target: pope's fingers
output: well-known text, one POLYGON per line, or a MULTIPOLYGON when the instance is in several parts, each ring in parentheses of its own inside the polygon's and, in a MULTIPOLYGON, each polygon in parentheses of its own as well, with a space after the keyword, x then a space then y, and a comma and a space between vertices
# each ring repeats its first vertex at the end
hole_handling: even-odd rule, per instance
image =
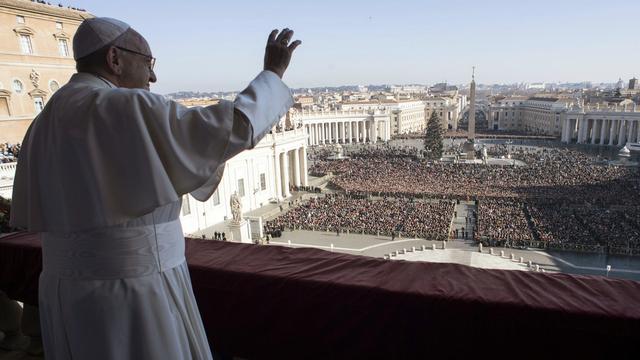
POLYGON ((275 40, 277 43, 281 42, 284 36, 289 30, 288 28, 284 28, 278 35, 275 40))
POLYGON ((287 33, 286 35, 285 33, 284 39, 286 39, 288 43, 292 38, 294 33, 294 31, 293 30, 289 30, 287 33))
POLYGON ((296 40, 288 46, 289 51, 292 52, 303 42, 299 40, 296 40))
POLYGON ((273 29, 275 30, 272 30, 268 37, 268 43, 276 41, 275 40, 277 32, 278 34, 278 29, 273 29))

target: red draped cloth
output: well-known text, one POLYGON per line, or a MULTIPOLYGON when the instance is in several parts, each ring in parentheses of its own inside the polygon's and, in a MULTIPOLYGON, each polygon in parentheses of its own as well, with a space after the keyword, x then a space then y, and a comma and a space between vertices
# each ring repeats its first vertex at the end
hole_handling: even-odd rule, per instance
MULTIPOLYGON (((479 269, 462 265, 395 261, 333 253, 321 250, 252 245, 205 240, 187 239, 187 257, 194 291, 211 345, 216 351, 252 359, 268 358, 289 359, 348 359, 375 358, 398 359, 435 357, 492 356, 555 357, 565 353, 573 358, 611 356, 620 352, 632 357, 640 355, 640 282, 587 276, 479 269)), ((0 288, 12 298, 37 304, 37 281, 41 266, 39 238, 33 234, 20 233, 0 238, 0 288)))

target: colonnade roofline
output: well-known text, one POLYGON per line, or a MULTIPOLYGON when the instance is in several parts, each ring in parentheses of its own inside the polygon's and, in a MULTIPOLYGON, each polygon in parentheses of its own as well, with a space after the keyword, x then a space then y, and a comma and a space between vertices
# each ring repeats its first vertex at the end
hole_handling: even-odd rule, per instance
POLYGON ((377 109, 373 110, 342 110, 320 111, 304 111, 291 114, 293 118, 307 118, 346 117, 350 117, 356 115, 365 115, 369 116, 374 115, 388 115, 389 113, 387 109, 377 109))
MULTIPOLYGON (((619 116, 622 113, 628 113, 633 114, 640 113, 640 106, 629 106, 625 108, 625 106, 614 106, 599 108, 594 106, 590 106, 582 108, 575 108, 560 106, 559 109, 568 113, 569 114, 579 114, 602 113, 614 113, 619 116)), ((492 104, 491 107, 493 109, 516 108, 522 108, 532 104, 492 104)))
POLYGON ((306 142, 308 135, 304 128, 300 127, 292 130, 288 130, 279 132, 274 132, 266 134, 254 148, 287 146, 290 142, 291 143, 298 141, 306 142))
POLYGON ((597 114, 598 115, 604 115, 608 114, 618 116, 623 116, 627 115, 634 116, 638 116, 640 113, 640 109, 630 109, 626 110, 620 109, 584 109, 580 110, 568 110, 567 113, 569 115, 586 115, 588 116, 597 114))

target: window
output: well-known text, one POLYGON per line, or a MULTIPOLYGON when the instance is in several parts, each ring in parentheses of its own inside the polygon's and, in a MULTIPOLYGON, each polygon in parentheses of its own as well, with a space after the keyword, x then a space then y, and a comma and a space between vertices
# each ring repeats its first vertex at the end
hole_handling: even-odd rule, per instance
POLYGON ((18 24, 25 24, 25 20, 24 16, 22 16, 18 15, 17 17, 16 15, 16 20, 18 24))
POLYGON ((12 85, 13 83, 13 89, 16 94, 20 94, 22 93, 24 89, 23 85, 21 81, 17 79, 14 79, 12 85))
POLYGON ((213 201, 213 205, 215 206, 220 204, 220 198, 218 189, 216 189, 212 197, 213 201))
POLYGON ((8 101, 7 97, 0 97, 0 117, 5 116, 10 116, 9 108, 8 105, 8 101))
POLYGON ((61 30, 63 29, 63 25, 62 22, 56 22, 56 25, 55 26, 57 30, 61 30))
POLYGON ((52 93, 57 91, 59 88, 60 87, 57 81, 53 80, 51 80, 49 84, 49 87, 52 93))
POLYGON ((68 44, 66 39, 58 39, 58 45, 60 56, 67 57, 69 56, 68 44))
POLYGON ((190 214, 191 212, 189 198, 188 194, 183 196, 182 209, 182 215, 185 216, 190 214))
POLYGON ((43 110, 44 106, 44 101, 42 97, 34 97, 34 103, 36 114, 38 114, 43 110))
POLYGON ((262 190, 266 190, 266 175, 267 174, 263 173, 261 174, 260 175, 260 189, 262 190))
POLYGON ((27 54, 32 54, 33 52, 32 44, 30 35, 22 34, 20 34, 20 42, 22 53, 27 54))
POLYGON ((243 197, 245 196, 244 179, 239 179, 237 183, 237 189, 238 195, 239 197, 243 197))

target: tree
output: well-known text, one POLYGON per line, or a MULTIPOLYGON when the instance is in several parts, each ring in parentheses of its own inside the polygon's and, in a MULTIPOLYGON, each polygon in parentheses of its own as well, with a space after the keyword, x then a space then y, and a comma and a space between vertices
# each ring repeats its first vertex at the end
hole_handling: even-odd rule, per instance
POLYGON ((425 152, 425 156, 429 159, 434 160, 441 159, 443 152, 443 141, 444 129, 441 125, 440 119, 435 111, 433 111, 428 121, 427 126, 424 143, 425 152))

